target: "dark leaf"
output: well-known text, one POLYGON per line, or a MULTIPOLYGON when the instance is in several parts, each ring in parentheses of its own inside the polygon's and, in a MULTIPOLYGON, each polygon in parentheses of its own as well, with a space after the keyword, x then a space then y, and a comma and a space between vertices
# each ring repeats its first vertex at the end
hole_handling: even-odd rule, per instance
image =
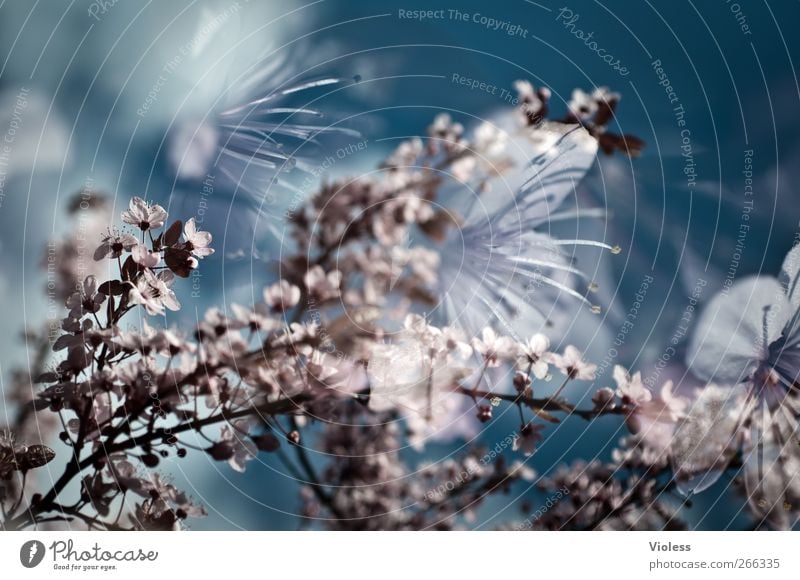
POLYGON ((60 373, 53 371, 46 371, 37 376, 34 380, 35 383, 51 383, 59 381, 61 377, 60 373))
POLYGON ((95 251, 93 257, 95 261, 100 261, 106 258, 112 252, 112 248, 110 244, 103 243, 95 251))
POLYGON ((227 442, 218 442, 206 450, 211 457, 218 461, 225 461, 233 457, 234 451, 231 444, 227 442))
MULTIPOLYGON (((106 317, 107 321, 112 321, 113 319, 115 307, 115 301, 112 295, 108 300, 107 304, 106 317)), ((121 283, 120 286, 121 288, 125 288, 121 283)), ((121 295, 121 290, 120 293, 121 295)))
POLYGON ((18 454, 16 458, 18 471, 26 471, 43 466, 52 461, 55 457, 55 452, 49 447, 42 445, 32 445, 26 449, 25 453, 18 454))
POLYGON ((532 412, 541 418, 551 423, 560 423, 559 419, 538 406, 530 404, 528 406, 532 412))
POLYGON ((176 220, 163 235, 163 246, 171 246, 175 245, 179 241, 182 230, 182 223, 180 220, 176 220))
POLYGON ((183 278, 187 278, 190 274, 192 270, 192 257, 190 252, 182 248, 171 247, 166 250, 164 256, 165 262, 172 272, 176 275, 183 278))
POLYGON ((107 296, 119 296, 124 292, 125 288, 124 284, 118 280, 110 280, 100 284, 98 288, 98 292, 107 296))
POLYGON ((615 108, 617 104, 617 101, 612 99, 611 101, 602 100, 598 101, 598 109, 594 118, 594 122, 596 125, 603 126, 607 125, 613 117, 615 108))
POLYGON ((128 256, 123 264, 122 271, 122 279, 125 281, 130 281, 134 280, 139 271, 139 267, 137 263, 133 260, 132 256, 128 256))
POLYGON ((53 351, 57 352, 66 348, 68 348, 73 341, 74 337, 72 334, 63 334, 55 341, 52 347, 53 351))
POLYGON ((163 233, 151 241, 153 241, 153 246, 152 251, 157 252, 161 250, 162 246, 162 242, 164 235, 163 233))
POLYGON ((258 449, 265 452, 274 452, 280 448, 280 442, 278 438, 271 433, 265 433, 258 436, 252 437, 252 440, 258 449))
POLYGON ((368 387, 358 392, 353 395, 356 400, 361 404, 368 407, 370 401, 371 395, 371 387, 368 387))

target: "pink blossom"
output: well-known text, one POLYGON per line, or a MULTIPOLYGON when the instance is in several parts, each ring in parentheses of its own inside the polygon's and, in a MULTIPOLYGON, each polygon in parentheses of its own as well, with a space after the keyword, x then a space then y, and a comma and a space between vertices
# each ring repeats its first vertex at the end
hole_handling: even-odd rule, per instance
POLYGON ((536 423, 529 422, 522 427, 519 434, 515 435, 513 445, 513 450, 520 451, 526 456, 532 455, 535 451, 538 444, 543 438, 541 433, 544 429, 544 425, 536 423))
POLYGON ((550 344, 549 338, 541 333, 537 333, 525 342, 520 344, 519 354, 523 357, 522 367, 530 366, 531 371, 536 378, 543 379, 547 376, 549 368, 547 361, 549 356, 548 351, 550 344))
POLYGON ((145 307, 148 313, 152 315, 163 315, 165 307, 173 311, 180 310, 180 305, 174 292, 171 288, 174 278, 170 271, 162 271, 156 276, 149 270, 144 270, 142 274, 137 280, 135 287, 130 290, 129 301, 133 304, 139 304, 145 307))
POLYGON ((517 345, 510 337, 502 336, 498 336, 493 329, 489 327, 485 327, 482 332, 482 338, 472 338, 472 345, 475 351, 482 355, 488 367, 497 367, 501 362, 510 360, 516 356, 518 349, 517 345))
POLYGON ((162 206, 156 204, 152 205, 146 202, 141 197, 133 197, 129 204, 129 209, 122 213, 122 220, 129 224, 134 225, 143 231, 157 229, 163 226, 167 218, 167 213, 162 206))
POLYGON ((159 252, 152 252, 144 244, 137 244, 132 249, 131 254, 134 261, 141 266, 145 268, 154 268, 160 261, 161 257, 159 252))
POLYGON ((565 349, 563 355, 553 354, 552 359, 555 366, 571 379, 578 380, 594 380, 597 365, 584 361, 582 353, 575 346, 569 345, 565 349))
POLYGON ((339 296, 340 285, 342 277, 341 272, 335 271, 326 274, 324 270, 319 266, 313 266, 304 276, 304 280, 309 296, 316 300, 321 302, 339 296))
POLYGON ((138 242, 136 238, 130 234, 110 234, 103 237, 101 245, 96 250, 94 254, 94 259, 98 261, 107 257, 116 258, 120 257, 124 251, 130 251, 138 242))
POLYGON ((196 256, 201 258, 210 255, 214 253, 214 249, 210 247, 212 237, 210 233, 205 231, 198 231, 196 224, 195 219, 191 218, 184 224, 184 236, 187 245, 186 249, 196 256))
POLYGON ((284 311, 292 308, 298 304, 301 294, 300 289, 283 279, 277 283, 265 288, 263 293, 265 303, 274 310, 279 311, 284 311))

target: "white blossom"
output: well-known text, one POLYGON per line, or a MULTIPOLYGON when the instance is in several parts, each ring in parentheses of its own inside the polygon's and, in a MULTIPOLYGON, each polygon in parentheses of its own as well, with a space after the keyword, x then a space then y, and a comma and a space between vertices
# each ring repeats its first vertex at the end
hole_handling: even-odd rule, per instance
POLYGON ((167 214, 163 207, 157 204, 150 204, 139 197, 133 197, 129 204, 129 209, 122 213, 122 220, 127 223, 135 226, 144 231, 161 228, 164 224, 167 217, 167 214))

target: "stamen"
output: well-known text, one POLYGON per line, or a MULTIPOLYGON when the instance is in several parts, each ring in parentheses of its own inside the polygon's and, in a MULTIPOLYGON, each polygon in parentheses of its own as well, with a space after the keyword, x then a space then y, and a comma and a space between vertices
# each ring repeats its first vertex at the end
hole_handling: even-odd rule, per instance
POLYGON ((767 305, 763 307, 762 328, 762 335, 763 347, 761 348, 767 349, 769 345, 767 323, 767 316, 771 308, 771 305, 767 305))

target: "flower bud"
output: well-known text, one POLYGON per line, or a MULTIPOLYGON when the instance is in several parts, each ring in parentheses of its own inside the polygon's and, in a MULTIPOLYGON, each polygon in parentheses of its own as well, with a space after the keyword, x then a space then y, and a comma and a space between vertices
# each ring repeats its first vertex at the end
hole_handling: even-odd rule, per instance
POLYGON ((522 372, 518 371, 515 375, 513 379, 513 384, 515 389, 520 393, 524 391, 531 383, 531 381, 527 374, 522 372))
MULTIPOLYGON (((261 435, 252 437, 252 440, 258 449, 265 452, 273 452, 279 449, 280 445, 280 440, 271 433, 264 433, 261 435)), ((299 440, 299 433, 298 435, 298 442, 299 440)))

